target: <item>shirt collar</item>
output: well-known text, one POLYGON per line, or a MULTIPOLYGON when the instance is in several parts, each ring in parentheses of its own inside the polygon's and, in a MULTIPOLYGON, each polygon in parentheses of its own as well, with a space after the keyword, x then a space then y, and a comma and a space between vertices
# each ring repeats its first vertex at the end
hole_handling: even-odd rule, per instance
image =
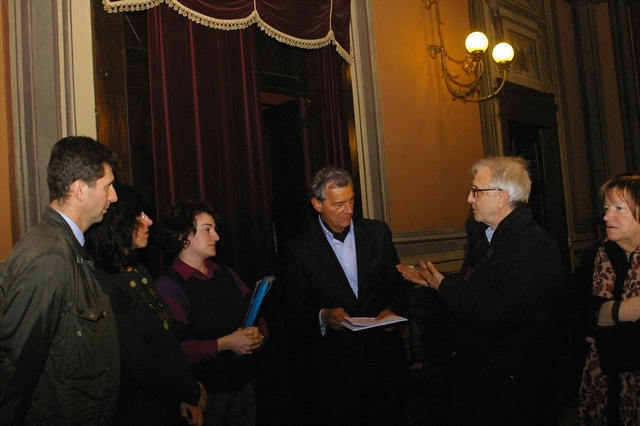
MULTIPOLYGON (((322 230, 325 235, 325 236, 329 237, 329 236, 333 239, 337 239, 334 235, 335 233, 331 230, 326 227, 321 217, 321 215, 318 215, 320 225, 322 230)), ((349 231, 347 234, 352 232, 353 230, 353 222, 352 220, 349 227, 349 231)))
POLYGON ((84 235, 83 233, 79 227, 75 224, 75 222, 66 215, 60 211, 55 209, 52 210, 54 210, 67 222, 71 229, 74 235, 82 247, 83 245, 84 247, 85 239, 84 235))
POLYGON ((192 277, 201 280, 206 280, 212 278, 216 270, 220 270, 219 266, 210 259, 206 259, 204 263, 207 269, 207 273, 206 275, 201 272, 197 269, 192 267, 184 262, 177 255, 173 262, 172 266, 180 275, 185 281, 192 277))
POLYGON ((486 238, 490 244, 495 231, 491 227, 487 227, 485 231, 486 238))

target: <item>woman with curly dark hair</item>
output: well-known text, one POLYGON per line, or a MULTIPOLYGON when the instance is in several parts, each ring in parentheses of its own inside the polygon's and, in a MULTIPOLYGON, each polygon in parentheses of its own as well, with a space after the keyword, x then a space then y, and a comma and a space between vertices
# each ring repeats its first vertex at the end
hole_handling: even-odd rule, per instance
POLYGON ((150 227, 153 222, 146 214, 145 198, 141 192, 128 185, 114 184, 119 196, 118 202, 112 204, 102 222, 89 229, 86 235, 86 247, 95 260, 98 281, 110 300, 116 319, 119 337, 122 369, 116 418, 117 425, 170 424, 202 424, 202 409, 205 405, 206 393, 203 386, 192 378, 188 365, 179 343, 172 331, 173 327, 169 310, 165 305, 148 271, 137 259, 136 252, 147 245, 150 227))
POLYGON ((251 357, 247 357, 262 345, 267 330, 265 321, 260 320, 257 326, 241 329, 251 296, 250 290, 231 268, 215 263, 211 258, 216 255, 216 244, 219 240, 212 210, 208 203, 189 201, 175 205, 166 211, 160 227, 160 241, 168 254, 175 257, 172 265, 164 275, 158 278, 157 285, 173 314, 175 321, 175 327, 191 368, 194 377, 205 385, 209 393, 203 424, 254 425, 256 421, 255 384, 251 367, 251 357))

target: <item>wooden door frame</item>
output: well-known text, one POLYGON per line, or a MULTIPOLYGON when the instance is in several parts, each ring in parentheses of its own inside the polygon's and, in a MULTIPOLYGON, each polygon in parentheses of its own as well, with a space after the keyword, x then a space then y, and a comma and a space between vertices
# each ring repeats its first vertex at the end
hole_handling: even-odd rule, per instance
POLYGON ((498 116, 502 137, 502 150, 505 155, 514 155, 509 140, 509 121, 515 121, 540 127, 543 159, 544 166, 543 174, 548 187, 553 184, 553 191, 546 191, 549 223, 549 231, 554 237, 560 249, 564 266, 568 275, 571 271, 570 244, 568 229, 564 184, 562 170, 561 152, 559 144, 557 115, 558 107, 555 103, 553 94, 543 92, 507 81, 499 99, 499 111, 498 116))

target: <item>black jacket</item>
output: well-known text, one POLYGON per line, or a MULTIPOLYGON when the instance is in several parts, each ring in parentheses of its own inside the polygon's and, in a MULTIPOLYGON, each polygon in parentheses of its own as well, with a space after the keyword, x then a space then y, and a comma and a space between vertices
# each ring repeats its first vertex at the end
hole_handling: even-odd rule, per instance
POLYGON ((408 367, 404 345, 398 327, 389 332, 382 327, 363 331, 335 330, 328 326, 322 337, 318 315, 322 308, 342 308, 352 317, 376 317, 383 309, 389 309, 398 315, 407 315, 409 286, 394 266, 399 262, 387 223, 353 217, 358 281, 358 298, 354 293, 338 259, 316 219, 309 229, 294 239, 289 246, 284 284, 288 306, 287 319, 292 328, 290 337, 292 364, 303 371, 296 392, 306 396, 297 403, 315 405, 315 411, 299 420, 307 423, 315 421, 319 424, 406 424, 406 397, 408 367))
POLYGON ((564 286, 563 269, 559 250, 552 237, 536 224, 527 205, 520 205, 499 223, 489 245, 485 235, 486 225, 474 223, 468 227, 469 239, 471 245, 460 275, 445 277, 437 293, 452 314, 451 349, 453 375, 457 385, 471 392, 465 397, 479 402, 478 409, 488 415, 471 420, 476 422, 502 420, 508 418, 500 414, 505 406, 513 408, 512 413, 520 409, 514 405, 529 403, 533 399, 552 394, 550 378, 555 372, 556 363, 561 353, 561 337, 555 316, 558 301, 564 286))
POLYGON ((18 243, 8 258, 0 280, 0 425, 23 424, 56 425, 83 424, 88 425, 113 423, 120 377, 120 361, 118 339, 115 319, 107 297, 97 283, 91 258, 77 240, 65 220, 48 206, 43 215, 43 220, 29 231, 18 243))
POLYGON ((122 372, 116 419, 118 425, 184 424, 180 412, 180 402, 186 402, 197 407, 200 397, 200 386, 192 377, 187 361, 177 338, 174 334, 173 325, 169 317, 169 307, 165 305, 147 269, 138 263, 131 272, 111 273, 98 269, 98 281, 109 298, 118 323, 121 352, 122 372), (146 284, 141 283, 143 278, 147 278, 146 284), (163 319, 167 320, 165 329, 163 319))
MULTIPOLYGON (((295 324, 304 334, 321 339, 318 314, 322 308, 335 308, 342 307, 352 317, 375 317, 381 311, 388 308, 398 315, 406 315, 408 306, 408 285, 402 278, 395 266, 399 261, 391 237, 391 233, 386 223, 367 219, 353 218, 357 262, 359 298, 355 297, 344 272, 317 220, 305 231, 290 243, 287 260, 286 287, 288 301, 295 324)), ((333 331, 327 326, 327 335, 322 339, 325 343, 332 340, 333 331)), ((351 334, 338 332, 347 336, 351 334)))

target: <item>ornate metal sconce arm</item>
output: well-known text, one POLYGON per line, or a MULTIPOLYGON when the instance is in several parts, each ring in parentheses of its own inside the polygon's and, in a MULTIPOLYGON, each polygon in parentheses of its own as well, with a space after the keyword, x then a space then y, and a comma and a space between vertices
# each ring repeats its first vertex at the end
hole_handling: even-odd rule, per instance
MULTIPOLYGON (((480 98, 475 98, 479 96, 480 84, 480 80, 484 72, 484 60, 485 50, 487 46, 487 40, 483 33, 474 33, 467 39, 471 41, 473 36, 478 36, 484 40, 484 44, 478 47, 471 48, 467 45, 469 52, 465 60, 458 60, 450 56, 447 51, 444 44, 441 27, 443 23, 441 19, 439 8, 439 0, 422 0, 425 8, 428 10, 435 4, 436 18, 440 45, 429 45, 428 50, 428 54, 431 59, 435 59, 440 54, 442 73, 442 77, 449 92, 451 93, 453 100, 460 99, 464 102, 481 102, 492 99, 501 91, 504 86, 509 66, 513 56, 513 49, 508 44, 504 43, 511 51, 511 56, 505 59, 501 59, 497 64, 498 69, 502 75, 502 81, 499 87, 491 94, 480 98), (460 66, 465 74, 474 78, 470 81, 460 81, 459 75, 455 75, 449 71, 448 63, 453 63, 460 66)), ((494 59, 496 56, 494 49, 494 59)))

